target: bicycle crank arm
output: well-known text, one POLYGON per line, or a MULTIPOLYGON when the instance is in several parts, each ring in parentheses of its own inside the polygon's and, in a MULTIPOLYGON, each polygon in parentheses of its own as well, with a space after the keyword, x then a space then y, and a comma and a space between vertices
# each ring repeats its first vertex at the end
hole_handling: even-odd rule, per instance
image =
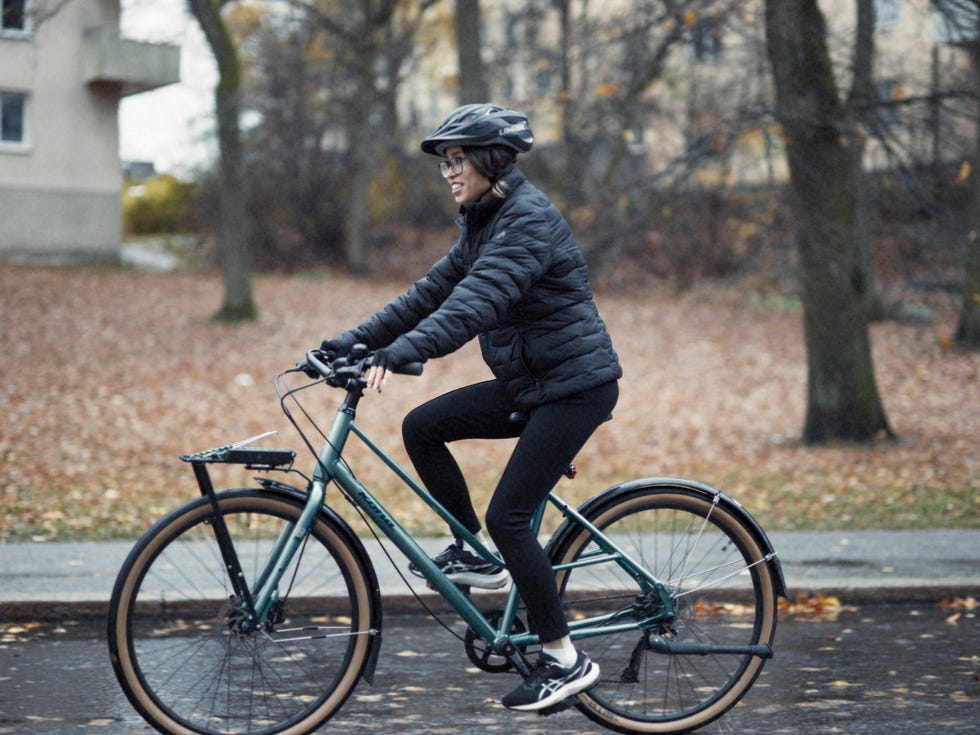
POLYGON ((673 642, 657 634, 652 633, 647 636, 647 646, 649 650, 659 653, 670 655, 707 655, 722 654, 745 655, 757 656, 764 659, 769 659, 773 657, 773 650, 769 644, 759 644, 746 646, 728 645, 720 645, 701 643, 693 643, 673 642))
POLYGON ((526 678, 530 671, 530 666, 522 650, 508 639, 502 642, 499 641, 495 643, 495 647, 501 655, 505 657, 513 667, 522 677, 526 678))

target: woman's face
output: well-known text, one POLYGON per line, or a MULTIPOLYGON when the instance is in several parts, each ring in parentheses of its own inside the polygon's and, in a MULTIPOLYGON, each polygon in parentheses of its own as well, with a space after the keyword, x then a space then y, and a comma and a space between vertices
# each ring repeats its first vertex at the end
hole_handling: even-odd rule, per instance
POLYGON ((451 146, 445 150, 445 161, 450 164, 444 176, 451 187, 452 195, 458 204, 478 201, 490 190, 491 186, 490 180, 477 171, 470 163, 466 161, 462 146, 451 146))

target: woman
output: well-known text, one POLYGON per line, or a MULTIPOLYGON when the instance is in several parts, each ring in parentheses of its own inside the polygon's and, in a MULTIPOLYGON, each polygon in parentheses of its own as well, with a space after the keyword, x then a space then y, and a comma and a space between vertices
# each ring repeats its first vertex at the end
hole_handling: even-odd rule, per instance
MULTIPOLYGON (((447 355, 477 336, 494 378, 435 398, 410 412, 402 424, 405 447, 425 487, 469 530, 478 535, 481 529, 464 478, 446 444, 463 439, 519 438, 486 512, 486 527, 527 606, 529 624, 540 636, 544 650, 524 683, 502 699, 505 706, 520 710, 541 710, 591 686, 599 676, 598 666, 572 645, 550 563, 530 528, 532 515, 596 427, 607 419, 618 398, 619 361, 593 300, 586 264, 563 216, 514 164, 518 154, 529 151, 534 141, 527 117, 518 110, 487 104, 461 106, 420 144, 424 152, 442 157, 440 169, 460 207, 461 235, 449 253, 433 266, 426 276, 364 323, 321 345, 323 350, 341 355, 360 342, 375 352, 366 378, 369 389, 380 390, 395 367, 447 355)), ((495 589, 507 583, 507 572, 483 560, 459 539, 433 561, 456 583, 495 589)))

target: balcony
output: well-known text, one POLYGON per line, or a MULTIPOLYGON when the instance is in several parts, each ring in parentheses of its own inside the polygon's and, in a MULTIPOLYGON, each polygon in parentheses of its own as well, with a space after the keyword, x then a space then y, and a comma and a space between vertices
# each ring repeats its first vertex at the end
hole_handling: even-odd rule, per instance
POLYGON ((172 44, 152 43, 125 39, 112 32, 102 29, 93 29, 86 32, 83 41, 82 66, 83 81, 88 84, 119 84, 123 96, 141 93, 180 81, 180 47, 172 44))

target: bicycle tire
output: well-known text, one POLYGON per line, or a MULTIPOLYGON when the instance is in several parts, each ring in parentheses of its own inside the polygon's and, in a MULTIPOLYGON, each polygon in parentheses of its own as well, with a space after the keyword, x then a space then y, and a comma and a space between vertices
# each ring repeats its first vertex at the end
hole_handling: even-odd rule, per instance
MULTIPOLYGON (((583 512, 589 521, 666 584, 678 611, 674 618, 652 629, 672 643, 710 643, 733 646, 772 645, 777 619, 776 583, 754 529, 711 497, 678 481, 631 488, 625 492, 611 492, 607 501, 588 504, 583 512)), ((577 707, 591 719, 612 730, 624 733, 686 733, 716 720, 737 703, 750 688, 764 667, 764 657, 742 654, 681 655, 652 651, 645 632, 633 631, 590 638, 582 643, 601 672, 597 686, 579 695, 577 707)), ((643 592, 637 582, 612 561, 600 564, 557 571, 557 582, 569 620, 629 609, 643 592)), ((557 531, 549 549, 553 564, 568 564, 597 549, 589 531, 569 520, 557 531)))
MULTIPOLYGON (((156 523, 134 547, 120 570, 109 605, 108 640, 114 671, 130 702, 150 725, 165 733, 207 735, 234 733, 297 735, 311 732, 334 714, 353 691, 371 656, 372 621, 378 621, 369 573, 338 522, 321 512, 281 581, 282 604, 275 624, 245 634, 233 622, 243 607, 235 598, 211 524, 212 508, 208 497, 184 505, 156 523)), ((232 538, 244 575, 255 576, 280 528, 300 517, 302 502, 279 494, 243 489, 218 493, 218 506, 232 538)))

